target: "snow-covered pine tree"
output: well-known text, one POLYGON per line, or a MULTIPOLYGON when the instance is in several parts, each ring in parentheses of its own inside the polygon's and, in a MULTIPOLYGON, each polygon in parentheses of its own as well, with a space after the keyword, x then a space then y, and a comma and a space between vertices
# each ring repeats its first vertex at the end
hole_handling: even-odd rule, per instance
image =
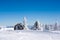
POLYGON ((42 30, 40 29, 40 25, 39 21, 36 21, 31 29, 34 30, 42 30))

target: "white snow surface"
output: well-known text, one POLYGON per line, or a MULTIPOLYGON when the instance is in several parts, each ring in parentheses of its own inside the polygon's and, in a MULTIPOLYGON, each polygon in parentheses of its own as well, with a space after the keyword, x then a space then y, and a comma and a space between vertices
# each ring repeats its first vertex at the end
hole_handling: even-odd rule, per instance
POLYGON ((25 30, 16 30, 18 31, 10 30, 4 30, 6 31, 3 30, 1 31, 0 32, 0 40, 60 40, 60 33, 48 32, 37 31, 27 30, 29 31, 25 30))

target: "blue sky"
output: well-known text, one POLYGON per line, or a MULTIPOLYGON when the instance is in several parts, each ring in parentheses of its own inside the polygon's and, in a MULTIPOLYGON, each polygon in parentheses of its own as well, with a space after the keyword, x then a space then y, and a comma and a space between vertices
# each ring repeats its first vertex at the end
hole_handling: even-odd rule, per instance
POLYGON ((60 21, 60 0, 0 0, 0 25, 13 25, 17 23, 19 23, 23 21, 23 17, 26 16, 28 21, 28 24, 32 24, 37 20, 38 20, 43 24, 51 24, 55 22, 57 20, 59 23, 60 21))

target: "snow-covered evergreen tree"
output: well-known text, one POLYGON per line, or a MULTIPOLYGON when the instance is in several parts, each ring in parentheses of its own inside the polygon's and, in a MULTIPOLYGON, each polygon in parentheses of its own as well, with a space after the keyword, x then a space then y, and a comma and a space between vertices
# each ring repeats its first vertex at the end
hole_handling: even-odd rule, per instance
POLYGON ((54 30, 58 30, 57 25, 57 21, 54 26, 54 30))
POLYGON ((46 23, 45 27, 45 31, 49 31, 49 27, 46 23))
POLYGON ((29 30, 29 28, 27 26, 27 20, 25 16, 23 19, 24 30, 29 30))
POLYGON ((34 30, 41 30, 39 21, 36 21, 31 29, 34 30))

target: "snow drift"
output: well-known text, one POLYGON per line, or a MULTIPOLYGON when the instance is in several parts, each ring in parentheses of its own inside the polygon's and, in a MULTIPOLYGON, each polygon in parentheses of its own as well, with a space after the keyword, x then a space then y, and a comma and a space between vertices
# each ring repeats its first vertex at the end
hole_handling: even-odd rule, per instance
POLYGON ((12 31, 4 30, 6 31, 0 31, 0 40, 60 40, 60 33, 56 33, 48 32, 34 31, 30 30, 29 31, 23 30, 14 31, 10 30, 12 31))

